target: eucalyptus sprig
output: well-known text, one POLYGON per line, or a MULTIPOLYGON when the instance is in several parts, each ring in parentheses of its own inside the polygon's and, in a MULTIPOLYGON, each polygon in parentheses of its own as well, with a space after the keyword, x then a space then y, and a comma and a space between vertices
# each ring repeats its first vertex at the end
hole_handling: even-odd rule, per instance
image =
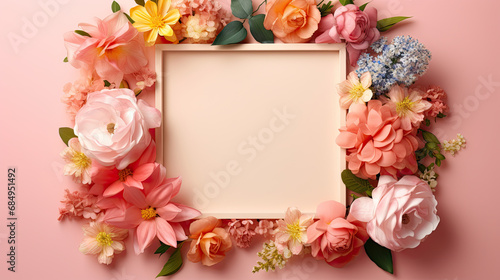
POLYGON ((435 135, 430 132, 420 129, 419 128, 419 132, 421 133, 425 143, 425 146, 421 149, 420 149, 415 152, 417 161, 419 162, 427 156, 435 159, 435 163, 437 166, 441 166, 441 161, 445 160, 445 156, 441 152, 441 144, 435 135))

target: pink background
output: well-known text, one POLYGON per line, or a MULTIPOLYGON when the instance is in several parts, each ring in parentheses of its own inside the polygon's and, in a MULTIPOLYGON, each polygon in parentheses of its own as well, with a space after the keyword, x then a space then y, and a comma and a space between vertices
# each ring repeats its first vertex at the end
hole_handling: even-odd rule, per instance
MULTIPOLYGON (((418 248, 394 254, 395 274, 391 275, 375 266, 364 253, 343 269, 335 269, 322 262, 315 262, 308 258, 297 259, 281 272, 252 274, 251 269, 257 260, 256 252, 260 250, 260 242, 255 242, 253 247, 247 250, 233 250, 225 262, 210 268, 188 262, 173 279, 304 279, 499 279, 498 263, 500 256, 498 205, 496 196, 499 183, 495 176, 498 167, 500 126, 496 122, 500 89, 500 76, 498 48, 500 41, 498 34, 500 4, 496 1, 483 1, 479 4, 470 3, 466 6, 456 1, 376 0, 369 4, 379 9, 379 18, 400 15, 412 15, 414 19, 386 34, 390 36, 410 34, 425 44, 434 53, 429 71, 418 83, 441 85, 448 93, 452 110, 449 119, 439 122, 435 131, 440 139, 450 139, 460 132, 468 139, 467 149, 448 161, 439 169, 438 212, 442 220, 437 230, 418 248)), ((152 255, 153 247, 141 256, 136 256, 130 251, 118 256, 111 266, 99 265, 94 257, 83 255, 77 251, 82 235, 79 222, 57 222, 58 208, 65 187, 74 188, 74 183, 61 175, 62 161, 58 154, 64 147, 57 133, 58 127, 71 125, 60 101, 63 85, 77 77, 78 71, 61 61, 66 56, 62 38, 64 32, 76 29, 79 22, 90 22, 94 16, 102 18, 109 14, 111 1, 93 0, 27 0, 3 2, 0 32, 2 99, 0 105, 0 183, 0 275, 1 279, 86 279, 135 280, 154 279, 166 260, 152 255), (8 272, 6 263, 7 237, 6 219, 7 209, 7 167, 17 167, 17 224, 17 273, 8 272), (22 37, 24 41, 15 47, 10 43, 9 36, 22 37), (36 30, 22 30, 27 21, 35 24, 36 30), (56 3, 51 10, 45 11, 40 3, 56 3)), ((134 5, 133 0, 122 0, 119 4, 128 9, 134 5)))

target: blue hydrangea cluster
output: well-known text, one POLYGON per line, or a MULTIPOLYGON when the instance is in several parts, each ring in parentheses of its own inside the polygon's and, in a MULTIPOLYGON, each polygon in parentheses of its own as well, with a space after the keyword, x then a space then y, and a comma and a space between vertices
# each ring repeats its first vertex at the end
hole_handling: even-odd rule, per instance
POLYGON ((356 72, 360 78, 363 73, 369 71, 372 77, 372 88, 376 95, 387 93, 394 84, 410 86, 416 81, 418 77, 423 75, 427 70, 431 55, 430 51, 421 43, 409 36, 398 36, 393 39, 392 43, 388 44, 386 37, 382 37, 371 45, 372 50, 379 55, 373 56, 368 53, 361 55, 357 62, 358 66, 356 72))

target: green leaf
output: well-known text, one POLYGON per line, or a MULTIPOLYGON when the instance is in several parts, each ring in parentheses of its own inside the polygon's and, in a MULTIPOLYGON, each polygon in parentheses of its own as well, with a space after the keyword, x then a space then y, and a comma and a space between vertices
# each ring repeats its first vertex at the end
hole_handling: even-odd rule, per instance
POLYGON ((114 13, 120 10, 121 10, 121 8, 119 4, 115 1, 113 1, 112 4, 111 8, 113 12, 114 13))
POLYGON ((445 156, 440 153, 436 153, 438 154, 435 154, 436 159, 441 160, 439 161, 445 160, 445 156))
POLYGON ((68 57, 65 57, 63 61, 63 62, 67 63, 68 61, 68 57))
POLYGON ((173 274, 177 272, 182 266, 183 262, 181 252, 181 248, 183 244, 181 242, 169 258, 167 262, 164 266, 160 273, 156 276, 158 277, 163 276, 168 276, 173 274))
POLYGON ((327 4, 323 4, 324 0, 322 0, 317 6, 321 14, 321 17, 324 17, 330 14, 333 7, 332 3, 330 0, 327 4))
POLYGON ((374 242, 371 238, 367 240, 364 246, 366 252, 369 258, 378 266, 389 273, 393 274, 393 266, 392 255, 390 250, 374 242))
POLYGON ((213 45, 224 45, 235 44, 240 42, 246 38, 247 34, 247 32, 243 25, 243 23, 239 21, 233 21, 226 25, 222 31, 217 36, 212 44, 213 45))
POLYGON ((74 130, 72 128, 66 127, 62 127, 60 128, 59 129, 59 133, 60 137, 64 143, 68 146, 68 141, 73 138, 78 137, 74 134, 74 130))
POLYGON ((265 14, 260 14, 250 18, 249 21, 250 30, 252 35, 255 39, 256 40, 261 43, 274 43, 274 36, 272 32, 272 31, 265 29, 263 23, 265 18, 265 14))
POLYGON ((440 143, 440 142, 435 135, 427 131, 423 130, 420 131, 422 131, 422 135, 425 141, 428 142, 434 143, 439 145, 440 143))
POLYGON ((359 9, 362 11, 364 11, 367 5, 368 4, 371 2, 368 2, 364 4, 360 6, 359 5, 359 9))
POLYGON ((75 33, 80 34, 78 35, 90 37, 92 36, 86 32, 82 30, 75 30, 75 33))
POLYGON ((438 147, 439 146, 435 143, 433 142, 429 142, 425 144, 425 147, 430 150, 436 150, 438 147))
POLYGON ((345 169, 341 174, 341 176, 342 180, 348 189, 357 193, 361 194, 365 193, 369 195, 370 195, 373 189, 368 180, 362 179, 356 176, 349 169, 345 169))
POLYGON ((167 245, 160 241, 161 245, 160 246, 154 253, 155 254, 160 254, 160 256, 167 252, 171 247, 172 246, 167 245))
POLYGON ((126 13, 123 14, 127 17, 127 18, 131 24, 134 24, 136 22, 126 13))
POLYGON ((109 87, 111 84, 109 81, 105 80, 104 81, 104 85, 105 87, 109 87))
POLYGON ((245 19, 250 17, 253 13, 252 0, 231 0, 231 8, 233 15, 241 19, 245 19))
POLYGON ((138 5, 145 6, 145 1, 143 0, 135 0, 135 1, 138 5))
POLYGON ((429 119, 425 119, 425 124, 426 126, 430 126, 431 124, 430 120, 429 119))
POLYGON ((437 116, 437 118, 443 118, 447 116, 445 115, 444 114, 440 112, 437 116))
POLYGON ((344 6, 349 4, 353 4, 355 3, 351 0, 340 0, 339 2, 344 6))
POLYGON ((392 27, 397 23, 412 17, 408 17, 398 16, 397 17, 393 17, 379 20, 377 23, 377 28, 380 32, 384 32, 388 30, 392 27))

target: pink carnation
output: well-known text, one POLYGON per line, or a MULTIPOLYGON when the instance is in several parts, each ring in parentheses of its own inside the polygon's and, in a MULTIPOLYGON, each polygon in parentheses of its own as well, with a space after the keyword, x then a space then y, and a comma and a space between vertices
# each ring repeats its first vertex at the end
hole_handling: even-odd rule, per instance
POLYGON ((67 188, 65 191, 64 200, 60 201, 65 205, 59 209, 60 213, 58 220, 60 221, 68 216, 78 217, 82 217, 86 219, 91 219, 95 220, 97 218, 97 214, 101 212, 101 209, 96 205, 97 201, 97 196, 84 192, 75 191, 71 193, 67 188))
POLYGON ((352 105, 347 116, 346 125, 340 129, 340 133, 335 142, 341 147, 347 149, 348 153, 347 160, 349 164, 348 167, 352 172, 362 178, 369 178, 374 179, 378 173, 388 173, 394 176, 401 170, 408 168, 412 173, 417 172, 417 164, 414 152, 418 147, 418 143, 414 130, 405 130, 403 129, 401 120, 393 110, 387 105, 382 105, 381 101, 377 100, 370 100, 366 106, 364 103, 357 103, 352 105))
POLYGON ((449 109, 446 103, 447 95, 445 91, 441 88, 437 86, 430 86, 424 93, 422 98, 427 101, 431 103, 431 107, 427 110, 424 113, 426 117, 434 118, 441 114, 446 114, 449 110, 449 109))
POLYGON ((82 71, 81 75, 75 82, 71 83, 67 83, 63 88, 64 95, 62 96, 61 101, 66 104, 67 108, 67 112, 70 116, 71 120, 74 121, 76 115, 81 108, 86 102, 88 93, 98 91, 104 89, 104 81, 96 75, 89 75, 85 73, 87 71, 82 71))
POLYGON ((241 220, 232 219, 228 224, 227 230, 232 237, 236 241, 236 245, 241 248, 248 248, 250 245, 254 235, 256 234, 254 230, 250 229, 254 222, 251 220, 245 220, 239 221, 241 220))
POLYGON ((174 29, 178 38, 184 38, 184 43, 212 43, 218 34, 231 19, 231 15, 224 10, 219 2, 214 0, 172 0, 172 8, 178 9, 181 15, 180 23, 175 26, 174 29))

